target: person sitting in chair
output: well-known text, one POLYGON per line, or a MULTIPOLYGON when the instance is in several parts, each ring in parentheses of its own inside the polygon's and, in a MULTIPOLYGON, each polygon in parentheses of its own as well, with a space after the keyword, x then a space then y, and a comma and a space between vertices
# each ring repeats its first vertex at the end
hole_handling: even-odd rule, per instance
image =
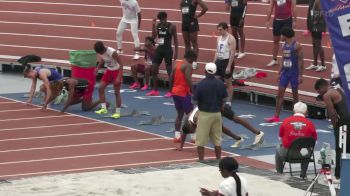
MULTIPOLYGON (((301 137, 313 137, 316 142, 317 138, 317 135, 315 127, 313 123, 304 116, 307 114, 307 104, 299 102, 294 105, 294 115, 285 119, 282 123, 280 127, 279 136, 281 138, 282 144, 277 147, 275 157, 275 163, 276 169, 278 173, 283 173, 284 164, 283 163, 287 155, 288 150, 294 140, 301 137)), ((306 176, 306 172, 308 167, 308 163, 301 163, 301 173, 300 177, 305 178, 306 176)))

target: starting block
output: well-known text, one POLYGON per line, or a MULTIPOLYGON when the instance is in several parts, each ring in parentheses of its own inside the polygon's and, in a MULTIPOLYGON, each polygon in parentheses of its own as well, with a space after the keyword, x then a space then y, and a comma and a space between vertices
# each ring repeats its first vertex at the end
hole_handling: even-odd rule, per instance
MULTIPOLYGON (((141 116, 146 115, 144 116, 149 116, 151 115, 150 112, 146 111, 139 111, 135 109, 134 110, 127 112, 123 113, 125 112, 121 112, 121 117, 134 117, 141 116)), ((111 115, 108 115, 106 116, 103 117, 110 118, 111 118, 111 115)))
POLYGON ((137 124, 140 125, 158 125, 166 123, 174 123, 175 121, 175 119, 167 119, 162 115, 154 117, 147 121, 141 121, 137 124))
POLYGON ((262 148, 270 148, 275 147, 279 144, 277 143, 267 143, 264 141, 261 142, 255 145, 252 144, 248 145, 244 145, 240 147, 239 148, 239 149, 243 149, 258 150, 262 148))

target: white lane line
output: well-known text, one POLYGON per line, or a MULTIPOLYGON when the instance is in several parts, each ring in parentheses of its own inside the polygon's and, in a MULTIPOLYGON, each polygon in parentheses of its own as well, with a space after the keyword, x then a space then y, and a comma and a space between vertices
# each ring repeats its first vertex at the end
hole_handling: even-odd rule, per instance
MULTIPOLYGON (((114 165, 109 165, 93 167, 80 168, 74 169, 58 170, 39 172, 23 173, 15 174, 1 175, 0 178, 4 178, 15 177, 23 176, 42 175, 55 174, 57 173, 86 171, 97 170, 102 170, 119 168, 124 167, 148 165, 157 164, 173 163, 178 162, 185 162, 189 161, 193 162, 197 162, 198 158, 191 158, 187 159, 176 159, 161 161, 144 162, 134 163, 114 165)), ((208 157, 208 159, 213 159, 216 157, 208 157)))
MULTIPOLYGON (((36 12, 31 12, 13 11, 0 11, 0 13, 8 13, 23 14, 23 13, 27 14, 46 15, 62 16, 79 17, 97 18, 110 19, 120 19, 123 17, 115 17, 101 16, 89 15, 69 14, 56 13, 36 12)), ((265 29, 267 28, 264 26, 245 25, 244 27, 246 28, 265 29)), ((199 22, 200 25, 205 25, 217 27, 217 23, 213 23, 199 22)), ((4 21, 0 21, 2 23, 14 23, 16 24, 21 22, 4 21)), ((167 20, 170 22, 175 23, 182 24, 182 22, 181 21, 167 20)), ((153 19, 150 19, 144 18, 141 20, 146 21, 153 21, 153 19)), ((305 30, 298 29, 294 29, 294 31, 298 32, 302 32, 305 30)), ((59 26, 68 27, 75 27, 72 25, 61 25, 59 26)), ((46 23, 27 23, 29 22, 23 24, 42 24, 44 25, 46 23)), ((92 28, 105 29, 102 27, 92 27, 85 27, 87 28, 92 28)), ((112 29, 115 29, 116 31, 116 27, 112 29)))
POLYGON ((40 110, 40 108, 31 108, 29 109, 20 109, 6 110, 1 110, 0 113, 9 112, 16 112, 29 111, 36 110, 40 110))
MULTIPOLYGON (((4 162, 0 162, 0 165, 16 164, 23 163, 44 162, 43 161, 63 160, 72 159, 82 158, 97 157, 105 156, 118 155, 130 154, 139 153, 145 153, 152 152, 167 151, 174 150, 174 147, 170 148, 166 148, 154 149, 147 150, 129 151, 120 152, 108 153, 97 154, 85 155, 76 156, 58 157, 54 158, 38 159, 29 160, 19 161, 4 162)), ((186 147, 187 149, 190 148, 195 148, 195 146, 190 146, 192 147, 186 147)), ((158 139, 162 139, 163 141, 163 137, 158 139)))
MULTIPOLYGON (((107 5, 89 4, 82 4, 66 3, 40 2, 22 1, 0 1, 1 4, 1 2, 8 3, 17 3, 36 4, 57 5, 72 6, 91 7, 111 8, 117 8, 122 9, 122 7, 121 6, 107 5)), ((230 15, 230 13, 228 12, 220 12, 210 11, 210 10, 205 13, 211 14, 230 15)), ((161 8, 158 8, 164 11, 167 11, 180 12, 180 9, 161 8)), ((265 14, 249 14, 245 14, 249 16, 265 17, 267 15, 265 14)), ((155 9, 156 8, 140 7, 141 11, 144 10, 149 10, 154 11, 155 9)), ((307 18, 303 17, 298 17, 296 18, 305 20, 307 18)), ((201 12, 199 11, 201 10, 197 10, 197 13, 201 12)), ((223 7, 225 6, 223 3, 223 7)))
POLYGON ((19 138, 5 139, 1 139, 0 142, 16 141, 27 140, 45 139, 50 138, 68 137, 75 136, 92 135, 97 135, 113 133, 126 132, 133 131, 135 130, 124 129, 120 129, 122 130, 105 131, 89 132, 83 133, 69 134, 53 135, 43 136, 33 137, 19 138))
POLYGON ((0 106, 2 104, 15 104, 17 102, 0 102, 0 106))
MULTIPOLYGON (((37 37, 53 38, 64 39, 84 40, 86 40, 94 41, 99 38, 78 37, 60 36, 53 35, 35 34, 14 33, 13 32, 9 33, 6 33, 0 32, 0 35, 20 36, 37 37)), ((254 39, 246 38, 246 41, 261 42, 270 43, 274 42, 272 40, 256 39, 254 39)), ((199 34, 198 37, 201 37, 213 39, 214 37, 211 35, 205 35, 199 34)), ((100 39, 98 40, 105 41, 116 43, 116 41, 114 40, 102 39, 100 39)), ((312 44, 307 44, 301 43, 302 46, 313 47, 312 44)), ((151 33, 151 31, 143 30, 139 30, 139 32, 146 33, 151 33)), ((323 47, 328 49, 332 48, 330 47, 325 45, 323 47)), ((108 29, 115 31, 114 27, 113 29, 108 29)), ((129 42, 125 41, 123 42, 127 43, 129 42)), ((127 31, 130 31, 128 28, 127 31)), ((134 42, 130 42, 128 43, 133 43, 134 42)))
POLYGON ((21 130, 25 130, 27 131, 29 129, 35 129, 50 128, 59 127, 74 126, 87 125, 98 124, 102 124, 102 122, 101 122, 93 121, 95 122, 81 123, 64 124, 49 125, 47 126, 36 126, 28 127, 12 128, 0 129, 0 132, 4 131, 21 130))
POLYGON ((53 116, 49 116, 33 117, 19 118, 5 119, 1 119, 0 122, 15 121, 27 120, 42 119, 57 118, 71 117, 73 115, 64 115, 60 114, 62 115, 53 116))
MULTIPOLYGON (((156 137, 155 138, 139 139, 127 140, 123 140, 104 142, 96 142, 90 143, 76 144, 68 145, 50 146, 45 147, 29 148, 18 149, 8 150, 4 150, 0 151, 0 153, 17 152, 25 151, 42 150, 52 149, 63 148, 79 147, 88 146, 102 145, 109 144, 121 143, 134 142, 150 141, 155 140, 164 140, 164 138, 156 137)), ((129 131, 133 131, 135 130, 131 130, 129 131)), ((0 164, 2 164, 1 162, 0 164)))

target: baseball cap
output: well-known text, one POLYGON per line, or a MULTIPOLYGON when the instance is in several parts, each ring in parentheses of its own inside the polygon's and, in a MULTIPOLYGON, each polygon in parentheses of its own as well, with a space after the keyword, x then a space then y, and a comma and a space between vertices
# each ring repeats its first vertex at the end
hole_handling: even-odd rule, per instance
POLYGON ((207 63, 205 67, 205 70, 210 74, 215 74, 217 70, 216 64, 214 63, 207 63))

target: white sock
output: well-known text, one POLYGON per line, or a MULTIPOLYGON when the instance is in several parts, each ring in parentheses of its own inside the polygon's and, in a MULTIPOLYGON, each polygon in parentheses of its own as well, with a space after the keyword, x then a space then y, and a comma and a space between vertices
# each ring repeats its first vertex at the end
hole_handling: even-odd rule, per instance
POLYGON ((179 131, 175 131, 175 138, 178 139, 181 137, 181 132, 179 131))
POLYGON ((231 102, 227 101, 226 104, 230 106, 231 106, 231 102))
POLYGON ((194 133, 192 134, 190 134, 192 140, 196 140, 196 134, 194 133))
POLYGON ((116 113, 120 114, 121 108, 116 108, 115 110, 115 114, 116 113))
POLYGON ((101 103, 101 108, 103 109, 107 109, 106 103, 101 103))

